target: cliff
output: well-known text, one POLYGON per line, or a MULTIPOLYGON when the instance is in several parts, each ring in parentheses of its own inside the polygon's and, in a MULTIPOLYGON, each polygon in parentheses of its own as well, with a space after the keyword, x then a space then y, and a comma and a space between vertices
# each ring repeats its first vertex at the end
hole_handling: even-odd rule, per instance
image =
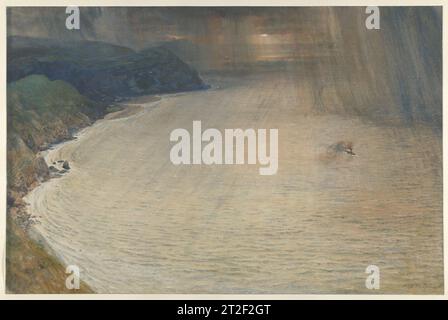
POLYGON ((60 80, 52 81, 41 75, 31 75, 8 85, 7 89, 8 123, 8 153, 7 157, 8 163, 8 186, 10 190, 25 192, 34 182, 44 180, 48 177, 48 170, 43 159, 34 156, 38 151, 47 148, 50 144, 71 138, 73 131, 90 124, 97 118, 103 115, 106 107, 81 95, 73 86, 60 80))

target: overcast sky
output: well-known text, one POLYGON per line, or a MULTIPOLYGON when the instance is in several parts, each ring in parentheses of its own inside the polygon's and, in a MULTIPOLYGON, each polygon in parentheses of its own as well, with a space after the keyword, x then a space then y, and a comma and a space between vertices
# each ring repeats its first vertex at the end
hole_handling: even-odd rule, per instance
POLYGON ((381 31, 367 30, 365 26, 365 7, 294 7, 225 7, 221 8, 179 7, 80 7, 80 30, 66 30, 65 25, 66 15, 64 7, 14 7, 8 9, 8 35, 16 35, 62 39, 80 39, 102 41, 129 47, 138 50, 151 46, 165 44, 180 57, 200 69, 217 68, 224 66, 267 61, 298 61, 313 60, 344 55, 348 58, 366 54, 365 50, 373 44, 388 41, 392 44, 404 37, 402 33, 412 29, 420 33, 417 37, 433 37, 438 41, 441 10, 436 8, 381 8, 381 31), (431 30, 430 35, 421 28, 431 30))

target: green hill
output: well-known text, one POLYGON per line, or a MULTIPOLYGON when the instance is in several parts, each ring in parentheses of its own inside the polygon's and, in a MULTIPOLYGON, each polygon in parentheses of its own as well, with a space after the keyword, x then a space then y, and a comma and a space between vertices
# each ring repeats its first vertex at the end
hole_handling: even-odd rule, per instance
POLYGON ((105 108, 98 103, 94 102, 83 96, 71 85, 60 80, 52 81, 41 75, 31 75, 8 85, 7 90, 8 125, 8 184, 11 189, 26 190, 32 182, 45 177, 45 167, 40 160, 35 158, 35 152, 47 148, 50 144, 59 142, 65 139, 69 139, 74 131, 89 124, 104 113, 105 108))

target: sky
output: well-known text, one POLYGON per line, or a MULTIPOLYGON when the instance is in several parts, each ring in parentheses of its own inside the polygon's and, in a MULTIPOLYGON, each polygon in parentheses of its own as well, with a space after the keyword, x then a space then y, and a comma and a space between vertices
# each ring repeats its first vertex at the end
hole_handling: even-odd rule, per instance
MULTIPOLYGON (((80 30, 66 30, 65 25, 66 14, 64 7, 29 8, 17 7, 8 10, 8 35, 15 35, 61 39, 78 39, 102 41, 125 46, 138 50, 151 46, 167 44, 184 59, 199 67, 217 67, 221 64, 238 64, 262 61, 291 60, 297 57, 328 55, 334 49, 331 28, 337 29, 334 18, 336 8, 277 8, 245 7, 201 8, 175 7, 171 8, 105 7, 80 7, 80 30)), ((349 10, 354 13, 360 10, 349 10)))

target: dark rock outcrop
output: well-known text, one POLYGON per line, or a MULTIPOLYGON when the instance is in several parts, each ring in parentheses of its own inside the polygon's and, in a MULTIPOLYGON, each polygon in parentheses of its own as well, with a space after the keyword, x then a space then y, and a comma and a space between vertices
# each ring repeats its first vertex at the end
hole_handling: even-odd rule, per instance
POLYGON ((62 169, 69 170, 70 169, 69 162, 68 161, 64 161, 62 167, 64 168, 62 169))

